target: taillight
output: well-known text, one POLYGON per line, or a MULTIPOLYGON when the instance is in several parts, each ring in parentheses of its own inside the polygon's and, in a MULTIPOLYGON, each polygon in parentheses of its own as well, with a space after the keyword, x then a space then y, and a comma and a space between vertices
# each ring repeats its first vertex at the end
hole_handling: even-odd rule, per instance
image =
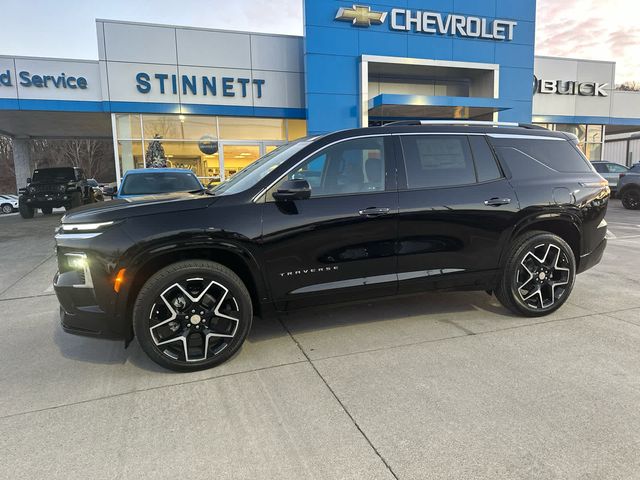
POLYGON ((619 179, 623 178, 626 174, 627 173, 620 173, 619 175, 619 179))

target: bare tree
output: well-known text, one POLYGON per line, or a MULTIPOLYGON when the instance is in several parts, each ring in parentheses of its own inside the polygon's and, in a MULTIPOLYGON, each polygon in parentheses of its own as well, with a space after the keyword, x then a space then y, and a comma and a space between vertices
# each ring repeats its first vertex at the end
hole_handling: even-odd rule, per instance
POLYGON ((640 81, 628 81, 621 84, 616 85, 616 90, 627 91, 640 91, 640 81))
POLYGON ((11 138, 3 136, 0 136, 0 193, 16 193, 16 187, 15 172, 13 158, 13 147, 11 138))

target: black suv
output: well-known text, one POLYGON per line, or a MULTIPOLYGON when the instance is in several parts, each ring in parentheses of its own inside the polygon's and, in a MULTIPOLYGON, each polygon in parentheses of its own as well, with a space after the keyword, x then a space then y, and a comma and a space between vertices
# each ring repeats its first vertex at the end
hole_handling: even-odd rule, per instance
POLYGON ((268 311, 438 289, 486 290, 493 293, 504 306, 518 315, 541 316, 557 310, 569 297, 577 274, 599 263, 606 245, 605 214, 610 193, 607 182, 597 174, 576 145, 576 137, 530 126, 466 123, 462 125, 412 122, 344 131, 296 141, 271 152, 215 188, 198 193, 120 200, 66 214, 56 236, 59 271, 53 281, 61 306, 62 325, 66 332, 138 341, 154 362, 171 369, 185 371, 209 368, 230 358, 245 340, 254 316, 268 311))
POLYGON ((36 208, 40 208, 45 215, 51 214, 53 208, 65 207, 66 210, 90 203, 96 200, 92 189, 88 182, 82 169, 75 167, 57 167, 53 168, 42 168, 34 170, 32 178, 27 178, 27 187, 19 190, 19 212, 24 219, 33 218, 36 208))

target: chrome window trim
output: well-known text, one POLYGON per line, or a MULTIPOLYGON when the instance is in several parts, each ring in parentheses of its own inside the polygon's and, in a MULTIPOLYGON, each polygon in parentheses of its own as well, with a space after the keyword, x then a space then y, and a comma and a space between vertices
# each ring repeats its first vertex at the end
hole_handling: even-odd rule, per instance
MULTIPOLYGON (((363 138, 387 137, 392 135, 389 133, 380 133, 378 134, 362 135, 344 138, 332 142, 318 149, 306 156, 290 168, 274 181, 264 188, 259 191, 252 199, 252 203, 260 203, 259 199, 269 191, 273 186, 279 182, 296 168, 310 158, 322 151, 334 145, 348 141, 363 138)), ((380 193, 387 190, 382 191, 373 193, 380 193)), ((324 197, 330 196, 328 195, 324 197)))
POLYGON ((562 141, 567 141, 567 139, 558 137, 548 136, 525 135, 517 134, 508 134, 490 133, 485 134, 490 137, 497 138, 523 139, 534 140, 539 140, 562 141))

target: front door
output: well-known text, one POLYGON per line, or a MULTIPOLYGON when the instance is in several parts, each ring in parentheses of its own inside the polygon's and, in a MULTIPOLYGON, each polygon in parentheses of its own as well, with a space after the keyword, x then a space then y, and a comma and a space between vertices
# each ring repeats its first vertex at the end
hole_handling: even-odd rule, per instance
POLYGON ((396 246, 398 201, 395 176, 395 162, 391 137, 374 136, 346 140, 327 146, 311 156, 293 169, 266 194, 263 213, 263 238, 266 272, 274 299, 292 304, 305 303, 333 302, 370 296, 396 294, 396 246), (275 203, 271 195, 286 179, 306 179, 312 188, 311 199, 275 203))
POLYGON ((517 199, 508 181, 502 173, 484 136, 480 135, 406 135, 398 137, 404 159, 400 166, 402 172, 399 179, 399 223, 398 266, 399 288, 401 292, 413 292, 431 288, 445 288, 480 284, 494 273, 498 267, 501 250, 513 224, 518 210, 517 199))

